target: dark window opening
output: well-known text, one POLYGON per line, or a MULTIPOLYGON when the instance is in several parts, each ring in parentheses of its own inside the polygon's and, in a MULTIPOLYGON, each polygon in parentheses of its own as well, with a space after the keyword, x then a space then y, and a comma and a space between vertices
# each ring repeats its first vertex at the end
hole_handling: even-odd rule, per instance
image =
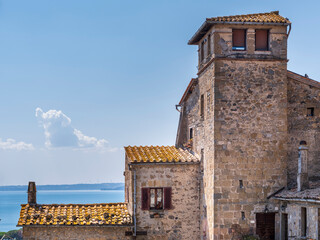
POLYGON ((245 213, 243 212, 241 212, 241 219, 244 220, 245 220, 245 213))
POLYGON ((282 229, 281 235, 281 239, 286 240, 288 240, 288 214, 282 213, 282 220, 281 225, 282 223, 281 231, 282 229))
POLYGON ((193 139, 193 128, 190 128, 189 131, 189 139, 193 139))
POLYGON ((307 116, 314 116, 314 108, 307 108, 307 116))
POLYGON ((201 41, 203 42, 200 44, 200 61, 201 63, 204 59, 204 49, 205 41, 201 41))
POLYGON ((204 96, 202 93, 200 101, 200 116, 202 120, 204 117, 204 96))
POLYGON ((208 57, 211 53, 211 36, 209 33, 208 38, 207 51, 207 55, 208 57))
POLYGON ((258 28, 255 32, 255 50, 260 51, 265 51, 269 50, 268 46, 269 40, 269 30, 258 30, 258 28))
POLYGON ((307 233, 307 212, 305 207, 302 207, 301 210, 301 237, 305 237, 307 233))
POLYGON ((243 180, 239 180, 239 186, 240 188, 244 188, 243 184, 243 180))
POLYGON ((244 29, 233 29, 232 32, 232 44, 233 42, 232 49, 235 50, 246 50, 246 30, 244 29))
POLYGON ((141 202, 142 200, 141 206, 142 210, 156 210, 171 209, 172 205, 171 200, 171 192, 172 192, 170 187, 165 187, 167 188, 142 188, 141 193, 141 202))

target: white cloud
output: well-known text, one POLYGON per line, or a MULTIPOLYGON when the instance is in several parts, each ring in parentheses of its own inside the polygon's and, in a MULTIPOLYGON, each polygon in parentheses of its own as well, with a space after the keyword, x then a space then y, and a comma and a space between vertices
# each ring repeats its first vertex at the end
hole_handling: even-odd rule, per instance
POLYGON ((0 137, 0 149, 5 150, 19 150, 17 151, 24 150, 34 150, 34 148, 32 144, 28 144, 24 142, 16 142, 16 140, 10 138, 5 141, 3 141, 0 137))
POLYGON ((108 147, 108 141, 104 139, 98 139, 94 137, 90 137, 85 135, 79 130, 74 128, 71 124, 71 119, 67 116, 61 111, 55 110, 50 110, 45 112, 40 108, 36 108, 36 116, 44 129, 46 141, 45 144, 48 147, 58 148, 59 147, 87 148, 96 148, 96 149, 112 151, 115 150, 108 147))

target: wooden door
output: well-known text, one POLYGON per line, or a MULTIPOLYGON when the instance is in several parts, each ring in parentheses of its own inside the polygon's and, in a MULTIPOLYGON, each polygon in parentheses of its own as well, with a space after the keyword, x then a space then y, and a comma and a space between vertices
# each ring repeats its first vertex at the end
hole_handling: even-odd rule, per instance
POLYGON ((260 238, 262 240, 274 240, 275 238, 275 213, 256 213, 256 233, 260 238))

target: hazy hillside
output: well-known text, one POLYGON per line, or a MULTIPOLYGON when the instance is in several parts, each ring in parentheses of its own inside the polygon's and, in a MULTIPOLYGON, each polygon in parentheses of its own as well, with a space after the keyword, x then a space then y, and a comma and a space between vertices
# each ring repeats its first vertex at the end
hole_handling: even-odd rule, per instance
MULTIPOLYGON (((124 183, 100 183, 98 184, 78 184, 58 185, 37 185, 37 191, 46 190, 123 190, 124 188, 124 183)), ((28 187, 27 185, 14 185, 10 186, 0 186, 0 191, 27 191, 28 187)))

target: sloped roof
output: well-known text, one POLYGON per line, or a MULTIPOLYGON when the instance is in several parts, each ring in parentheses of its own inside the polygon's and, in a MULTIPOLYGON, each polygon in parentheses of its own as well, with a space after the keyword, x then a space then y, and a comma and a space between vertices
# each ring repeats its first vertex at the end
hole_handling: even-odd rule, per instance
POLYGON ((279 15, 279 11, 271 11, 273 12, 264 13, 260 13, 241 15, 226 16, 218 17, 206 18, 206 20, 188 42, 189 45, 197 44, 207 32, 214 24, 246 24, 244 23, 250 24, 254 24, 277 25, 290 25, 291 23, 288 19, 283 17, 279 15))
POLYGON ((36 205, 22 204, 21 206, 20 217, 17 226, 40 225, 72 226, 91 225, 131 225, 132 220, 130 215, 128 212, 126 203, 102 203, 100 204, 52 204, 48 205, 46 204, 36 205))
POLYGON ((302 191, 297 191, 297 189, 296 188, 290 189, 285 189, 274 195, 273 198, 279 199, 283 199, 302 200, 319 200, 320 202, 320 182, 310 182, 310 188, 302 191))
POLYGON ((126 155, 131 163, 182 163, 180 162, 187 163, 191 163, 195 162, 195 163, 199 162, 199 158, 188 150, 187 149, 177 148, 174 146, 126 146, 125 149, 126 155))
POLYGON ((272 11, 274 12, 252 14, 240 15, 227 16, 208 18, 205 20, 209 21, 222 22, 240 22, 244 23, 247 22, 266 23, 291 23, 288 19, 283 17, 279 15, 279 11, 272 11))
POLYGON ((192 78, 187 87, 179 103, 180 104, 182 104, 189 95, 190 94, 191 94, 193 89, 198 83, 198 78, 192 78))
POLYGON ((308 85, 318 88, 320 88, 320 82, 317 81, 305 76, 303 76, 294 72, 288 70, 287 73, 287 77, 291 78, 292 79, 305 84, 308 85))

